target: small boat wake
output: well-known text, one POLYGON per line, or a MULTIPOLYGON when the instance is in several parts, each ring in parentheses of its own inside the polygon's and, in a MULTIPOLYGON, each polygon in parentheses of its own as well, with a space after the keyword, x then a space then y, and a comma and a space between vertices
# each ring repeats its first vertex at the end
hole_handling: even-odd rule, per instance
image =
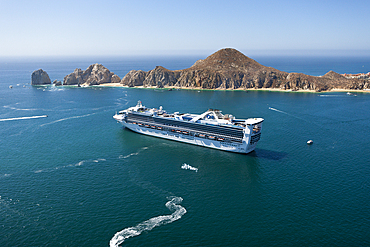
MULTIPOLYGON (((116 233, 115 234, 110 241, 110 247, 117 247, 121 245, 126 239, 140 235, 144 231, 150 231, 154 228, 159 226, 168 224, 180 219, 187 211, 184 207, 180 205, 184 199, 176 196, 170 192, 159 188, 154 185, 150 182, 143 179, 137 166, 130 166, 129 174, 131 182, 137 185, 143 189, 162 198, 167 198, 168 200, 165 206, 174 213, 168 215, 156 216, 140 223, 138 225, 126 228, 116 233)), ((138 154, 143 151, 150 148, 148 147, 144 147, 136 152, 128 155, 118 157, 121 159, 125 159, 138 154)))
POLYGON ((149 148, 150 147, 144 147, 139 150, 139 151, 132 153, 129 154, 124 156, 125 155, 121 155, 120 154, 119 159, 126 159, 132 156, 134 156, 138 155, 143 151, 149 148))
POLYGON ((323 95, 319 95, 319 97, 343 97, 343 95, 333 95, 325 94, 321 94, 323 95))
POLYGON ((96 114, 97 112, 93 113, 91 113, 83 115, 69 117, 60 119, 47 123, 40 125, 40 127, 44 127, 42 126, 53 124, 59 122, 68 120, 73 119, 81 118, 90 116, 96 114))
POLYGON ((184 163, 181 167, 181 169, 188 170, 192 170, 196 172, 198 172, 198 168, 193 167, 188 164, 184 163))
POLYGON ((45 118, 49 116, 45 115, 40 115, 42 116, 38 116, 22 117, 12 118, 0 119, 0 122, 7 121, 22 120, 26 119, 30 119, 45 118))
POLYGON ((129 227, 122 230, 116 233, 110 241, 110 247, 117 247, 124 242, 128 238, 140 235, 144 231, 149 231, 156 227, 168 224, 180 219, 183 215, 187 212, 185 208, 180 205, 179 204, 184 200, 180 197, 168 197, 169 201, 164 205, 171 211, 175 211, 171 215, 167 215, 154 217, 139 224, 133 227, 129 227))
POLYGON ((295 118, 298 119, 302 120, 306 122, 314 124, 318 126, 319 126, 319 125, 311 121, 309 121, 305 119, 289 113, 279 110, 275 108, 269 107, 269 109, 277 112, 282 113, 295 118))
POLYGON ((78 162, 78 163, 61 166, 58 166, 53 168, 39 169, 41 170, 32 171, 35 173, 49 172, 53 172, 62 169, 72 167, 79 167, 85 164, 86 163, 98 163, 104 161, 106 161, 106 159, 100 158, 99 159, 91 160, 83 160, 78 162))
POLYGON ((289 115, 289 114, 283 111, 270 107, 269 108, 269 109, 277 112, 283 113, 289 115))

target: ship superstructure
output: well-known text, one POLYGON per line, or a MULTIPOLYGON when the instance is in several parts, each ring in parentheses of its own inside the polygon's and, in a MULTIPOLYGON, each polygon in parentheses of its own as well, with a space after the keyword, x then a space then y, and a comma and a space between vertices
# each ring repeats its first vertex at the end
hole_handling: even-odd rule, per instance
POLYGON ((254 150, 258 141, 260 140, 263 118, 259 118, 237 119, 233 116, 228 114, 223 115, 220 110, 214 109, 210 109, 202 114, 178 113, 180 112, 168 113, 160 106, 158 109, 154 108, 147 108, 139 101, 136 106, 121 111, 112 117, 119 122, 125 127, 135 132, 143 134, 197 145, 227 151, 242 153, 248 153, 254 150))

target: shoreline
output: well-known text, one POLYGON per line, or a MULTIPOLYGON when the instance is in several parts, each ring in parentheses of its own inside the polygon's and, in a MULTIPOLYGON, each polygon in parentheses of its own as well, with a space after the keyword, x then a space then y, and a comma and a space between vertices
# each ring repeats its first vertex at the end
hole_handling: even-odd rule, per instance
POLYGON ((198 87, 184 87, 186 88, 181 87, 169 86, 161 88, 156 87, 154 86, 150 87, 138 86, 131 87, 123 85, 119 83, 103 83, 105 84, 94 85, 91 87, 118 87, 127 88, 148 89, 154 89, 171 90, 169 89, 176 90, 182 90, 213 91, 261 91, 282 92, 307 93, 314 93, 335 92, 359 92, 370 93, 370 90, 343 89, 337 88, 329 90, 324 91, 306 90, 285 90, 277 88, 259 88, 237 89, 206 89, 198 87))
MULTIPOLYGON (((285 90, 277 88, 259 88, 237 89, 208 89, 197 87, 183 87, 169 86, 160 88, 153 86, 150 87, 138 86, 131 87, 123 85, 119 83, 106 83, 102 84, 89 86, 80 86, 80 88, 103 87, 126 88, 145 89, 168 90, 183 90, 206 91, 266 91, 275 92, 298 93, 326 93, 335 92, 366 93, 370 93, 370 89, 361 90, 351 89, 346 89, 336 88, 329 90, 324 91, 306 90, 285 90)), ((61 87, 68 87, 79 88, 79 85, 60 85, 56 86, 52 84, 45 85, 30 85, 36 87, 46 87, 50 86, 61 87)))

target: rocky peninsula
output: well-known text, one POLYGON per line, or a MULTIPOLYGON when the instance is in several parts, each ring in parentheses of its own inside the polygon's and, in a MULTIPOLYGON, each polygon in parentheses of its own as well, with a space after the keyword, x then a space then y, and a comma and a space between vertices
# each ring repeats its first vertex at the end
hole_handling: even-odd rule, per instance
POLYGON ((226 48, 218 51, 203 60, 198 60, 189 68, 181 70, 169 70, 161 66, 158 66, 152 70, 148 71, 138 70, 132 70, 125 75, 122 80, 116 75, 100 64, 95 64, 90 66, 84 71, 77 69, 72 73, 64 77, 63 85, 90 86, 94 85, 109 86, 143 87, 166 88, 212 89, 215 90, 247 90, 254 89, 267 90, 312 91, 316 92, 338 90, 370 90, 370 79, 366 77, 347 77, 331 71, 322 76, 312 76, 301 73, 291 73, 280 71, 276 69, 262 65, 238 51, 230 48, 226 48))
POLYGON ((162 67, 158 66, 154 69, 147 72, 139 70, 132 70, 122 79, 121 84, 131 87, 137 86, 150 87, 169 87, 188 88, 211 89, 227 90, 228 89, 240 89, 244 90, 253 89, 269 89, 299 91, 300 90, 310 90, 318 92, 338 89, 347 90, 359 90, 370 89, 370 80, 366 79, 348 78, 332 71, 329 72, 323 76, 312 76, 299 73, 291 73, 285 72, 269 67, 264 66, 234 49, 227 48, 220 50, 203 60, 198 60, 192 67, 185 69, 172 71, 162 67))

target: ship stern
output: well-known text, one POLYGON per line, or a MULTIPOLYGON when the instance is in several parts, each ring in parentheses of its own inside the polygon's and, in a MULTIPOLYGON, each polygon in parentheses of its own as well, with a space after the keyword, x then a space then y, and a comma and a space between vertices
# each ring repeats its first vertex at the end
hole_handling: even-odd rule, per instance
POLYGON ((243 140, 246 144, 246 153, 252 152, 255 148, 257 144, 261 137, 262 128, 262 124, 264 120, 263 118, 253 118, 251 119, 247 119, 245 122, 246 127, 245 130, 245 134, 243 140))

